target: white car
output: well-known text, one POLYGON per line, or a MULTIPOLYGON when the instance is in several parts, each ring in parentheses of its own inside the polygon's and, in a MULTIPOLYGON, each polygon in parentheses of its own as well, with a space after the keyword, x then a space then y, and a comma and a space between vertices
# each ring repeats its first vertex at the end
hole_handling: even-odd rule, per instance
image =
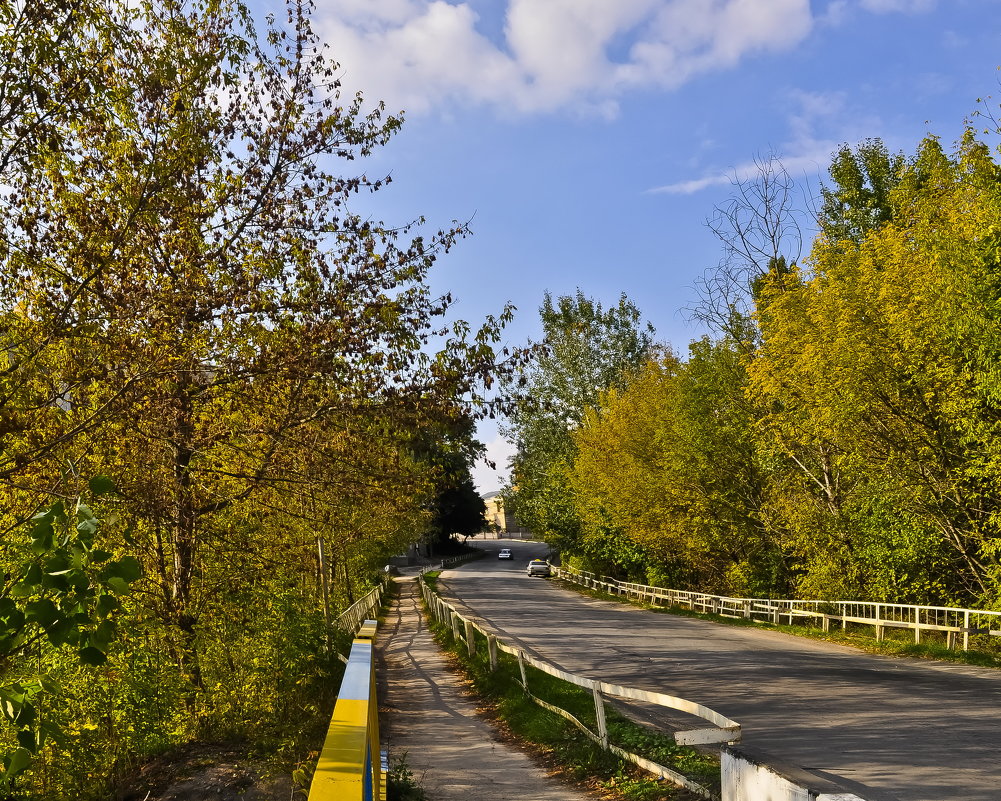
POLYGON ((511 549, 505 548, 500 550, 498 557, 500 559, 512 559, 513 557, 511 549))
POLYGON ((551 572, 549 564, 545 560, 535 559, 530 561, 527 567, 527 576, 538 576, 547 577, 551 576, 551 572))

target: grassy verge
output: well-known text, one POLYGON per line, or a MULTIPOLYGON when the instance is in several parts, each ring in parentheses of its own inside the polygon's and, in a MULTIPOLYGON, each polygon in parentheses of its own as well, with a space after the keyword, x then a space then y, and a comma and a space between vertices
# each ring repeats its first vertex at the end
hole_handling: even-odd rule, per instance
POLYGON ((580 594, 596 598, 634 605, 656 612, 705 620, 725 625, 773 630, 797 636, 851 646, 870 653, 894 656, 945 661, 982 667, 1001 668, 1001 655, 990 651, 974 649, 967 651, 947 648, 944 642, 936 641, 941 635, 937 632, 921 632, 926 642, 914 644, 912 631, 888 627, 882 642, 876 639, 871 625, 849 623, 845 629, 833 622, 831 632, 824 632, 818 628, 800 625, 776 624, 768 621, 750 620, 699 612, 676 606, 654 606, 646 602, 585 587, 569 581, 561 580, 562 585, 580 594))
MULTIPOLYGON (((452 655, 490 711, 510 734, 533 747, 546 763, 574 781, 599 789, 608 796, 631 801, 687 801, 700 797, 653 777, 600 748, 568 721, 534 703, 517 683, 520 678, 517 660, 506 654, 499 654, 497 671, 490 671, 485 638, 476 633, 476 654, 471 658, 465 643, 455 640, 450 629, 432 622, 431 630, 439 644, 452 655)), ((611 743, 684 774, 719 794, 719 764, 717 759, 692 748, 677 745, 672 738, 637 725, 606 704, 605 713, 611 743)), ((527 684, 533 695, 569 712, 593 731, 596 727, 593 695, 588 691, 526 666, 527 684)), ((425 577, 433 588, 436 583, 437 573, 428 573, 425 577)))

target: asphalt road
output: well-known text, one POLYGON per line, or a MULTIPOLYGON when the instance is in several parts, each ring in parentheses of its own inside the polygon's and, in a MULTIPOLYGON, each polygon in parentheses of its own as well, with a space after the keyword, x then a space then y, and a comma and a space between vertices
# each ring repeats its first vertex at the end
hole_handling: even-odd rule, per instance
MULTIPOLYGON (((544 544, 502 540, 477 543, 491 555, 442 574, 442 592, 503 638, 564 669, 593 678, 668 693, 702 703, 743 724, 743 743, 837 782, 869 801, 998 801, 1001 797, 1001 671, 923 660, 907 660, 867 654, 854 649, 760 629, 727 626, 584 597, 551 581, 525 575, 526 561, 546 554, 544 544), (512 561, 497 560, 494 555, 504 546, 515 552, 512 561)), ((657 721, 665 727, 697 727, 697 720, 672 711, 657 721)))

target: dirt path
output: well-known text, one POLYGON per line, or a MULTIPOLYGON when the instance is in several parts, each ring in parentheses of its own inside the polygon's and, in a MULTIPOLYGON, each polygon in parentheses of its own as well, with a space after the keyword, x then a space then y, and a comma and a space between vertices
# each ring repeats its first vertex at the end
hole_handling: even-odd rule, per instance
POLYGON ((499 740, 493 726, 476 714, 475 702, 465 693, 462 680, 448 668, 419 613, 419 602, 414 579, 399 580, 399 596, 380 631, 378 648, 380 660, 380 722, 383 743, 387 745, 392 763, 405 754, 410 769, 422 785, 430 801, 525 801, 584 801, 588 796, 549 776, 524 753, 499 740))

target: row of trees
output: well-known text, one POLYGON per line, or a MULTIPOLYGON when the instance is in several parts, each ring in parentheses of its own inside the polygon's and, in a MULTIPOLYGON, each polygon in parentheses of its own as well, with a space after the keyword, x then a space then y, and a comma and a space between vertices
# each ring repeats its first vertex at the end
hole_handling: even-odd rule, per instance
POLYGON ((351 212, 352 199, 389 181, 341 171, 372 153, 399 129, 402 119, 340 94, 336 69, 311 30, 308 3, 291 1, 284 20, 271 19, 260 36, 240 0, 0 0, 0 504, 2 523, 0 617, 12 624, 0 650, 0 698, 11 727, 3 782, 47 798, 103 796, 110 781, 143 755, 195 736, 248 737, 296 755, 304 712, 324 702, 337 661, 324 648, 322 589, 332 589, 332 614, 355 599, 380 563, 425 532, 442 528, 467 490, 477 392, 500 370, 492 347, 511 310, 477 328, 446 322, 452 298, 431 293, 426 279, 434 261, 467 233, 461 224, 428 235, 421 220, 396 228, 351 212), (32 517, 32 538, 18 534, 32 517), (36 770, 21 774, 34 755, 36 770))
POLYGON ((798 260, 800 235, 791 184, 775 163, 765 163, 761 181, 747 186, 711 222, 725 243, 726 259, 703 285, 704 299, 695 312, 718 332, 691 344, 686 359, 640 339, 639 313, 627 300, 629 336, 622 337, 615 316, 599 316, 598 332, 589 329, 593 305, 581 297, 556 302, 568 314, 557 320, 548 297, 543 312, 551 361, 538 361, 510 428, 519 446, 510 500, 523 520, 557 545, 567 557, 606 571, 716 592, 996 606, 1001 600, 1001 393, 1001 239, 1001 172, 988 147, 968 131, 951 155, 931 136, 909 157, 889 153, 878 140, 842 148, 835 156, 816 216, 818 232, 806 259, 798 260), (606 371, 601 377, 581 372, 561 348, 566 337, 606 371), (590 394, 574 398, 561 390, 566 371, 590 394), (557 432, 558 447, 535 437, 547 425, 557 432), (570 415, 559 404, 576 403, 570 415))

